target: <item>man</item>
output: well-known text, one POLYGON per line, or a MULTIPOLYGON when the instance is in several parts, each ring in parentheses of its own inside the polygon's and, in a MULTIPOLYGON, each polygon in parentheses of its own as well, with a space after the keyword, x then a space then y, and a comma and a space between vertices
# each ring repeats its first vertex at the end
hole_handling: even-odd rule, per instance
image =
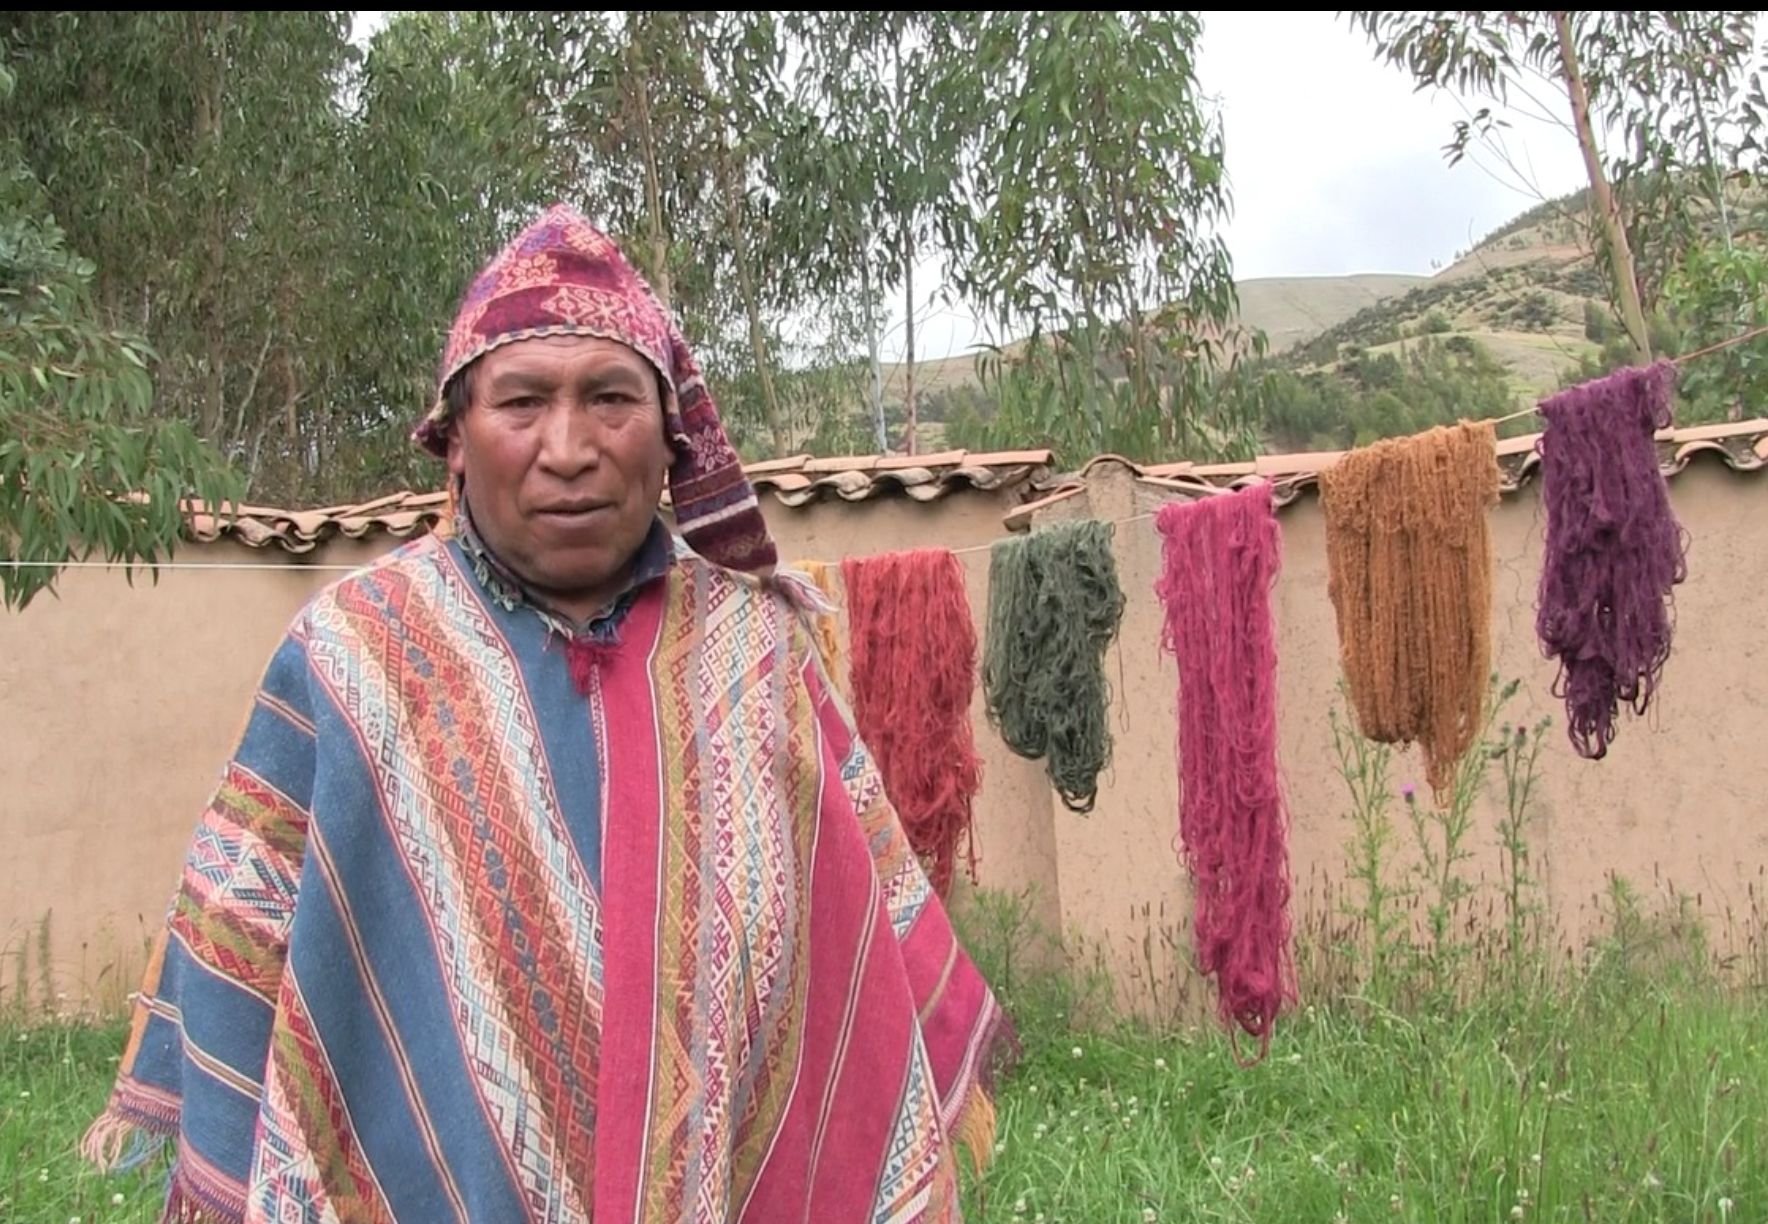
POLYGON ((85 1150, 107 1168, 141 1159, 156 1136, 174 1143, 166 1218, 182 1221, 484 1222, 957 1221, 956 1140, 979 1158, 992 1144, 992 1110, 982 1081, 1009 1029, 989 989, 958 944, 811 641, 804 583, 774 572, 776 549, 690 352, 649 289, 609 240, 561 206, 525 231, 472 282, 449 336, 435 405, 416 436, 448 464, 456 507, 452 532, 411 543, 319 594, 302 610, 270 662, 246 727, 199 826, 137 1006, 116 1089, 85 1150), (667 478, 680 541, 657 515, 667 478))

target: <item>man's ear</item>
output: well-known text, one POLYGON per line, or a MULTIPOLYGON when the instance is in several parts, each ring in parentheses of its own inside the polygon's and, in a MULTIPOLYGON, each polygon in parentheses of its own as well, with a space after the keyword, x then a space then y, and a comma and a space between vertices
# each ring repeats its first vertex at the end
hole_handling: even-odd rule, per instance
POLYGON ((457 421, 451 421, 447 424, 445 436, 447 447, 446 461, 451 477, 456 480, 464 480, 465 472, 464 450, 457 421))

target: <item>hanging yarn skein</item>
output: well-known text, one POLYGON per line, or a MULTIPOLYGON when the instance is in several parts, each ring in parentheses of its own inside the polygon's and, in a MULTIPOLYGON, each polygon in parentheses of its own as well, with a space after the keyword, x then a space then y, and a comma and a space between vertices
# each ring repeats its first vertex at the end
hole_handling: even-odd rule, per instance
POLYGON ((949 549, 924 549, 842 561, 841 568, 849 625, 848 658, 853 710, 860 737, 876 758, 886 793, 898 811, 912 845, 926 864, 931 883, 942 899, 948 895, 960 841, 964 842, 970 875, 974 880, 975 858, 971 830, 972 800, 981 782, 981 761, 975 746, 969 710, 975 689, 977 643, 960 561, 949 549))
MULTIPOLYGON (((834 612, 815 616, 813 637, 825 671, 831 682, 840 685, 838 670, 841 659, 837 620, 834 612)), ((807 560, 798 562, 795 567, 806 575, 832 605, 836 602, 834 567, 822 561, 807 560)))
POLYGON ((1687 578, 1687 535, 1674 516, 1652 434, 1672 423, 1671 399, 1678 371, 1670 361, 1660 361, 1648 367, 1627 369, 1561 392, 1537 405, 1546 427, 1538 442, 1545 509, 1544 560, 1538 590, 1537 633, 1544 655, 1560 662, 1553 693, 1565 701, 1571 745, 1585 759, 1603 759, 1615 736, 1615 718, 1623 701, 1642 716, 1652 700, 1671 650, 1673 631, 1672 589, 1687 578))
POLYGON ((1161 644, 1178 662, 1178 751, 1180 783, 1180 844, 1195 887, 1194 937, 1200 970, 1216 978, 1220 1019, 1260 1039, 1262 1059, 1277 1015, 1297 998, 1288 906, 1292 890, 1287 857, 1288 817, 1277 764, 1277 659, 1270 593, 1280 565, 1280 540, 1269 485, 1258 484, 1227 494, 1163 506, 1155 517, 1163 542, 1163 569, 1155 588, 1165 610, 1161 644))
POLYGON ((987 632, 981 675, 989 718, 1010 750, 1029 760, 1043 759, 1050 782, 1069 811, 1085 815, 1094 808, 1099 776, 1110 761, 1113 744, 1108 722, 1109 694, 1103 656, 1119 630, 1125 604, 1111 547, 1111 525, 1097 520, 1074 520, 997 541, 991 548, 987 632))
POLYGON ((1361 734, 1374 742, 1421 745, 1429 784, 1439 805, 1447 801, 1456 767, 1480 730, 1491 661, 1491 555, 1488 512, 1499 490, 1495 424, 1488 420, 1435 428, 1412 437, 1385 440, 1347 454, 1319 474, 1319 489, 1326 530, 1329 593, 1335 612, 1343 671, 1361 734))

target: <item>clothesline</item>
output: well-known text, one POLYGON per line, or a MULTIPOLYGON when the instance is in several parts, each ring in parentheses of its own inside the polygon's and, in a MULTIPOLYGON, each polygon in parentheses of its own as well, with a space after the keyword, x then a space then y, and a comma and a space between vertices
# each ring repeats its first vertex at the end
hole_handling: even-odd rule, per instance
MULTIPOLYGON (((130 565, 151 570, 198 570, 356 572, 364 565, 312 563, 246 562, 165 562, 53 561, 0 559, 0 568, 19 569, 53 568, 58 569, 113 569, 130 565)), ((1756 327, 1705 347, 1670 359, 1676 366, 1768 334, 1768 325, 1756 327)), ((1175 490, 1205 494, 1223 493, 1230 490, 1205 484, 1187 485, 1174 482, 1175 490)), ((1535 414, 1538 406, 1531 407, 1489 420, 1499 425, 1535 414)), ((995 542, 951 550, 956 557, 990 552, 995 542)), ((1108 526, 1115 527, 1154 518, 1154 511, 1109 521, 1108 526)))
POLYGON ((169 561, 155 562, 141 561, 125 562, 77 560, 59 561, 0 559, 0 568, 19 569, 53 568, 58 569, 118 569, 127 566, 150 570, 293 570, 316 572, 353 572, 361 569, 370 563, 354 564, 340 564, 280 562, 185 562, 169 561))
MULTIPOLYGON (((999 540, 985 544, 950 550, 956 557, 989 552, 999 540)), ((1113 528, 1153 518, 1155 512, 1147 512, 1120 519, 1107 520, 1106 525, 1113 528)))
MULTIPOLYGON (((1671 364, 1678 365, 1691 361, 1768 334, 1768 325, 1753 328, 1700 349, 1669 359, 1671 364)), ((1497 426, 1533 415, 1538 411, 1538 405, 1531 406, 1506 415, 1488 419, 1497 426)))
MULTIPOLYGON (((131 563, 136 569, 193 571, 202 570, 335 572, 348 573, 363 569, 365 565, 332 564, 316 563, 312 564, 267 562, 188 562, 166 561, 155 564, 143 561, 133 563, 77 560, 61 562, 53 561, 0 559, 0 567, 15 570, 48 568, 74 570, 83 569, 120 569, 131 563)), ((993 547, 991 543, 951 550, 954 555, 961 556, 989 551, 993 547)), ((1125 525, 1152 518, 1153 511, 1108 522, 1109 526, 1125 525)))

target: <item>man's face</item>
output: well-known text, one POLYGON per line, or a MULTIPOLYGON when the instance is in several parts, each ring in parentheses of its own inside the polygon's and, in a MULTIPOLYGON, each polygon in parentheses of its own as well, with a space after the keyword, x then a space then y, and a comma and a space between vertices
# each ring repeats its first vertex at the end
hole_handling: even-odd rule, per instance
POLYGON ((617 592, 652 524, 672 455, 666 440, 658 374, 650 362, 623 344, 595 337, 552 337, 513 342, 480 357, 473 372, 470 404, 449 430, 448 462, 451 473, 463 480, 474 523, 491 550, 523 581, 563 611, 581 619, 600 611, 617 592))

